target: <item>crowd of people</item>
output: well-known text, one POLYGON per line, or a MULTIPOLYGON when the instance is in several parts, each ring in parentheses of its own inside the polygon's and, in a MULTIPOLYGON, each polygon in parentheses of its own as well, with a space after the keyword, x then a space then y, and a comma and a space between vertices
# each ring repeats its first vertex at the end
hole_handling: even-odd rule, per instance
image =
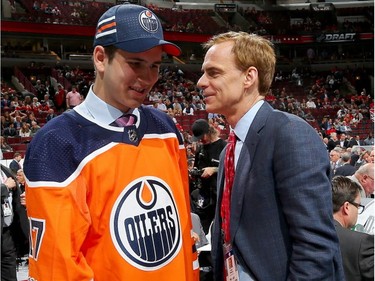
MULTIPOLYGON (((371 31, 373 24, 373 9, 368 7, 350 8, 337 8, 325 13, 317 13, 313 10, 304 8, 295 10, 283 10, 267 11, 253 7, 243 7, 238 4, 238 11, 250 25, 249 32, 260 34, 296 34, 326 31, 367 32, 371 31), (345 15, 358 15, 355 21, 349 17, 345 22, 340 22, 337 17, 345 15)), ((13 16, 25 21, 41 22, 59 24, 88 25, 94 25, 101 12, 113 5, 108 3, 92 1, 62 1, 58 4, 50 1, 41 1, 35 0, 33 3, 29 1, 20 1, 22 7, 29 12, 29 16, 23 15, 17 9, 13 1, 9 1, 12 10, 13 16), (93 18, 87 15, 95 15, 93 18)), ((214 16, 213 10, 199 9, 189 10, 183 9, 181 5, 175 5, 170 8, 163 8, 154 3, 148 3, 147 7, 163 19, 164 30, 170 31, 194 33, 205 33, 212 34, 227 30, 226 27, 236 30, 236 24, 231 21, 233 13, 223 12, 218 12, 227 25, 222 27, 210 18, 214 16), (206 20, 204 24, 199 20, 206 16, 206 20)))
MULTIPOLYGON (((288 84, 293 84, 292 77, 282 73, 282 82, 275 80, 266 96, 266 100, 276 109, 292 113, 305 119, 322 134, 324 138, 331 139, 331 132, 344 133, 349 140, 359 134, 361 143, 371 144, 371 128, 365 131, 357 132, 358 125, 365 124, 372 119, 373 100, 364 87, 359 94, 356 90, 348 93, 341 90, 342 80, 348 81, 356 71, 344 71, 335 69, 329 74, 314 74, 315 79, 311 79, 311 84, 304 87, 302 94, 292 88, 288 88, 288 84), (337 80, 331 88, 328 82, 333 75, 345 77, 337 80)), ((52 87, 49 78, 45 80, 37 79, 35 83, 36 92, 35 96, 18 93, 4 82, 2 84, 1 108, 3 113, 1 117, 1 134, 6 137, 19 136, 32 136, 47 122, 64 111, 82 102, 85 98, 90 87, 93 83, 93 76, 78 67, 63 73, 74 73, 68 77, 73 86, 68 92, 59 82, 56 89, 52 87)), ((181 116, 188 115, 193 116, 193 121, 201 117, 206 108, 201 90, 196 86, 196 74, 191 75, 186 74, 176 67, 164 67, 161 73, 160 78, 144 103, 166 112, 175 120, 181 130, 186 130, 191 134, 191 128, 185 124, 181 124, 181 116)), ((212 118, 208 118, 209 122, 214 124, 224 138, 226 137, 229 127, 222 115, 215 114, 212 118)), ((309 74, 305 73, 303 77, 307 79, 309 74)))
MULTIPOLYGON (((346 33, 365 33, 373 31, 373 7, 342 8, 338 7, 325 13, 320 13, 307 8, 299 9, 267 11, 270 7, 244 5, 237 3, 238 8, 235 13, 225 12, 216 12, 212 9, 182 9, 182 5, 170 8, 164 8, 149 2, 146 6, 162 19, 164 30, 172 32, 199 34, 213 34, 230 30, 246 30, 251 33, 269 36, 309 34, 317 37, 316 32, 321 34, 341 32, 346 33), (343 18, 348 16, 344 23, 338 18, 343 18), (205 21, 200 20, 205 17, 205 21)), ((12 20, 29 22, 80 25, 94 25, 101 13, 113 4, 107 2, 85 1, 62 1, 58 4, 51 1, 39 1, 19 1, 18 5, 11 4, 13 1, 9 1, 13 10, 12 20), (16 11, 16 6, 22 8, 16 11)), ((372 51, 364 50, 368 47, 358 48, 356 52, 349 52, 344 43, 344 48, 318 48, 310 47, 312 57, 308 56, 306 61, 310 62, 346 60, 352 58, 360 59, 373 57, 372 51)), ((10 42, 3 46, 5 56, 17 56, 17 51, 29 50, 25 47, 10 42)), ((91 45, 83 48, 74 47, 74 52, 86 54, 91 52, 91 45)), ((282 51, 280 56, 291 62, 295 57, 286 51, 282 51)), ((60 50, 54 49, 54 53, 64 57, 60 50)), ((65 49, 70 51, 70 46, 66 45, 65 49)), ((188 53, 187 58, 192 54, 188 53)))
MULTIPOLYGON (((305 110, 314 108, 312 101, 322 95, 330 102, 336 101, 339 109, 333 118, 350 123, 350 114, 362 113, 357 122, 370 118, 365 106, 372 102, 367 94, 344 96, 334 86, 330 89, 316 81, 308 93, 306 105, 286 89, 276 93, 272 92, 276 62, 276 56, 271 42, 257 35, 240 32, 227 32, 211 38, 204 46, 206 53, 199 79, 190 79, 179 69, 161 68, 162 51, 178 56, 181 52, 176 45, 164 40, 162 30, 149 30, 150 26, 129 25, 120 18, 157 17, 144 7, 129 4, 110 8, 99 20, 94 44, 93 61, 97 76, 85 96, 77 87, 66 93, 60 84, 52 93, 39 86, 38 95, 22 98, 16 93, 3 93, 1 103, 3 110, 1 144, 7 146, 3 133, 13 126, 20 137, 34 130, 22 168, 20 164, 22 156, 16 152, 9 168, 2 166, 2 258, 2 274, 14 280, 16 257, 26 253, 20 250, 11 231, 12 225, 21 228, 27 211, 31 226, 44 236, 31 236, 30 277, 40 280, 64 279, 101 280, 130 278, 139 280, 145 278, 174 280, 177 271, 182 280, 197 280, 200 272, 201 280, 277 280, 306 278, 313 276, 317 280, 352 280, 352 274, 373 280, 373 240, 364 234, 348 235, 347 229, 355 226, 357 214, 362 211, 361 198, 371 197, 374 192, 374 151, 372 134, 366 141, 371 148, 362 148, 361 139, 349 137, 347 129, 325 123, 314 129, 306 121, 306 115, 295 114, 296 107, 305 110), (211 233, 212 259, 202 274, 196 244, 202 237, 191 231, 201 227, 205 235, 211 233), (365 251, 356 262, 372 266, 356 269, 356 273, 350 268, 354 250, 344 248, 355 239, 366 241, 365 251), (195 115, 196 111, 208 111, 207 118, 193 121, 190 132, 178 125, 176 116, 195 115), (111 25, 101 25, 113 20, 119 34, 101 32, 111 25), (46 118, 60 103, 59 118, 46 118), (197 215, 200 222, 193 228, 191 211, 197 215), (225 128, 229 131, 228 139, 219 137, 225 128), (348 165, 353 167, 349 173, 340 168, 348 165), (40 127, 40 115, 46 120, 40 127), (23 172, 28 180, 26 185, 23 172)), ((22 250, 29 243, 28 235, 22 235, 22 250)))

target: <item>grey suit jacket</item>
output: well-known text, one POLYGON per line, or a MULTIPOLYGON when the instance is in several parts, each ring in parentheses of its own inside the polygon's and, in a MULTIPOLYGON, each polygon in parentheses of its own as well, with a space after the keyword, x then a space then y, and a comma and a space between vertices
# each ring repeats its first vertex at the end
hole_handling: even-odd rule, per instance
POLYGON ((201 223, 200 218, 197 214, 193 213, 191 213, 192 222, 193 230, 199 237, 199 242, 196 243, 196 247, 198 248, 203 246, 209 243, 207 239, 201 223))
POLYGON ((335 220, 335 225, 339 239, 340 243, 342 257, 345 275, 347 281, 374 281, 374 236, 364 233, 354 231, 344 228, 335 220))
MULTIPOLYGON (((274 110, 266 101, 257 113, 246 138, 237 164, 231 199, 230 235, 235 256, 246 271, 256 280, 278 281, 285 280, 336 280, 340 281, 344 280, 342 264, 338 241, 333 222, 330 179, 330 166, 327 151, 315 130, 303 120, 297 116, 274 110)), ((221 155, 218 177, 218 197, 212 237, 212 254, 216 281, 223 281, 223 260, 220 209, 224 180, 223 164, 225 149, 221 155)))

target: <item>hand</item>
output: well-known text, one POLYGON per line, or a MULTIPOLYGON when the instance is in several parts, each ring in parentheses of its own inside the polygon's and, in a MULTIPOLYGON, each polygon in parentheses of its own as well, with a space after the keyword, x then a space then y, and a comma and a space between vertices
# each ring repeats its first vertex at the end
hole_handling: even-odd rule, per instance
POLYGON ((26 195, 24 191, 20 196, 20 199, 21 205, 26 206, 26 195))
POLYGON ((16 185, 16 183, 13 178, 9 177, 5 180, 4 184, 7 186, 8 190, 10 190, 15 189, 16 185))
POLYGON ((195 243, 200 241, 199 235, 193 231, 192 232, 192 236, 195 243))
POLYGON ((213 174, 217 172, 218 168, 216 167, 205 167, 207 168, 202 168, 203 172, 201 176, 203 178, 208 178, 212 176, 213 174))

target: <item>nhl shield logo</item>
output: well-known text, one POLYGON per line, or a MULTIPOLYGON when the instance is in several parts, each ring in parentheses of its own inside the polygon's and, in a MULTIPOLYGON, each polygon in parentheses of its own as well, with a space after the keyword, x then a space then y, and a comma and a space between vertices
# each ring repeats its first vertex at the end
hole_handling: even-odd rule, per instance
POLYGON ((114 205, 111 213, 110 228, 112 240, 118 252, 127 262, 140 269, 147 271, 157 270, 172 261, 179 251, 182 243, 180 221, 174 198, 170 188, 165 182, 158 178, 152 177, 144 177, 136 180, 129 184, 119 196, 114 205))
POLYGON ((128 130, 129 141, 130 140, 132 142, 137 142, 138 138, 136 130, 132 129, 128 130))

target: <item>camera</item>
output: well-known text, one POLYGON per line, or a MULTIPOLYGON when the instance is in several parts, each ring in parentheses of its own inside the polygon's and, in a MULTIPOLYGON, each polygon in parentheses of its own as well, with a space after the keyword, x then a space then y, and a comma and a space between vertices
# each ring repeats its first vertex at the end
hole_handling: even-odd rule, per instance
POLYGON ((193 169, 189 171, 192 178, 193 177, 201 177, 201 176, 203 172, 203 170, 200 170, 195 167, 193 169))
POLYGON ((197 169, 195 166, 193 169, 189 170, 190 178, 194 187, 194 189, 198 189, 202 188, 202 183, 201 176, 203 172, 203 170, 197 169))

